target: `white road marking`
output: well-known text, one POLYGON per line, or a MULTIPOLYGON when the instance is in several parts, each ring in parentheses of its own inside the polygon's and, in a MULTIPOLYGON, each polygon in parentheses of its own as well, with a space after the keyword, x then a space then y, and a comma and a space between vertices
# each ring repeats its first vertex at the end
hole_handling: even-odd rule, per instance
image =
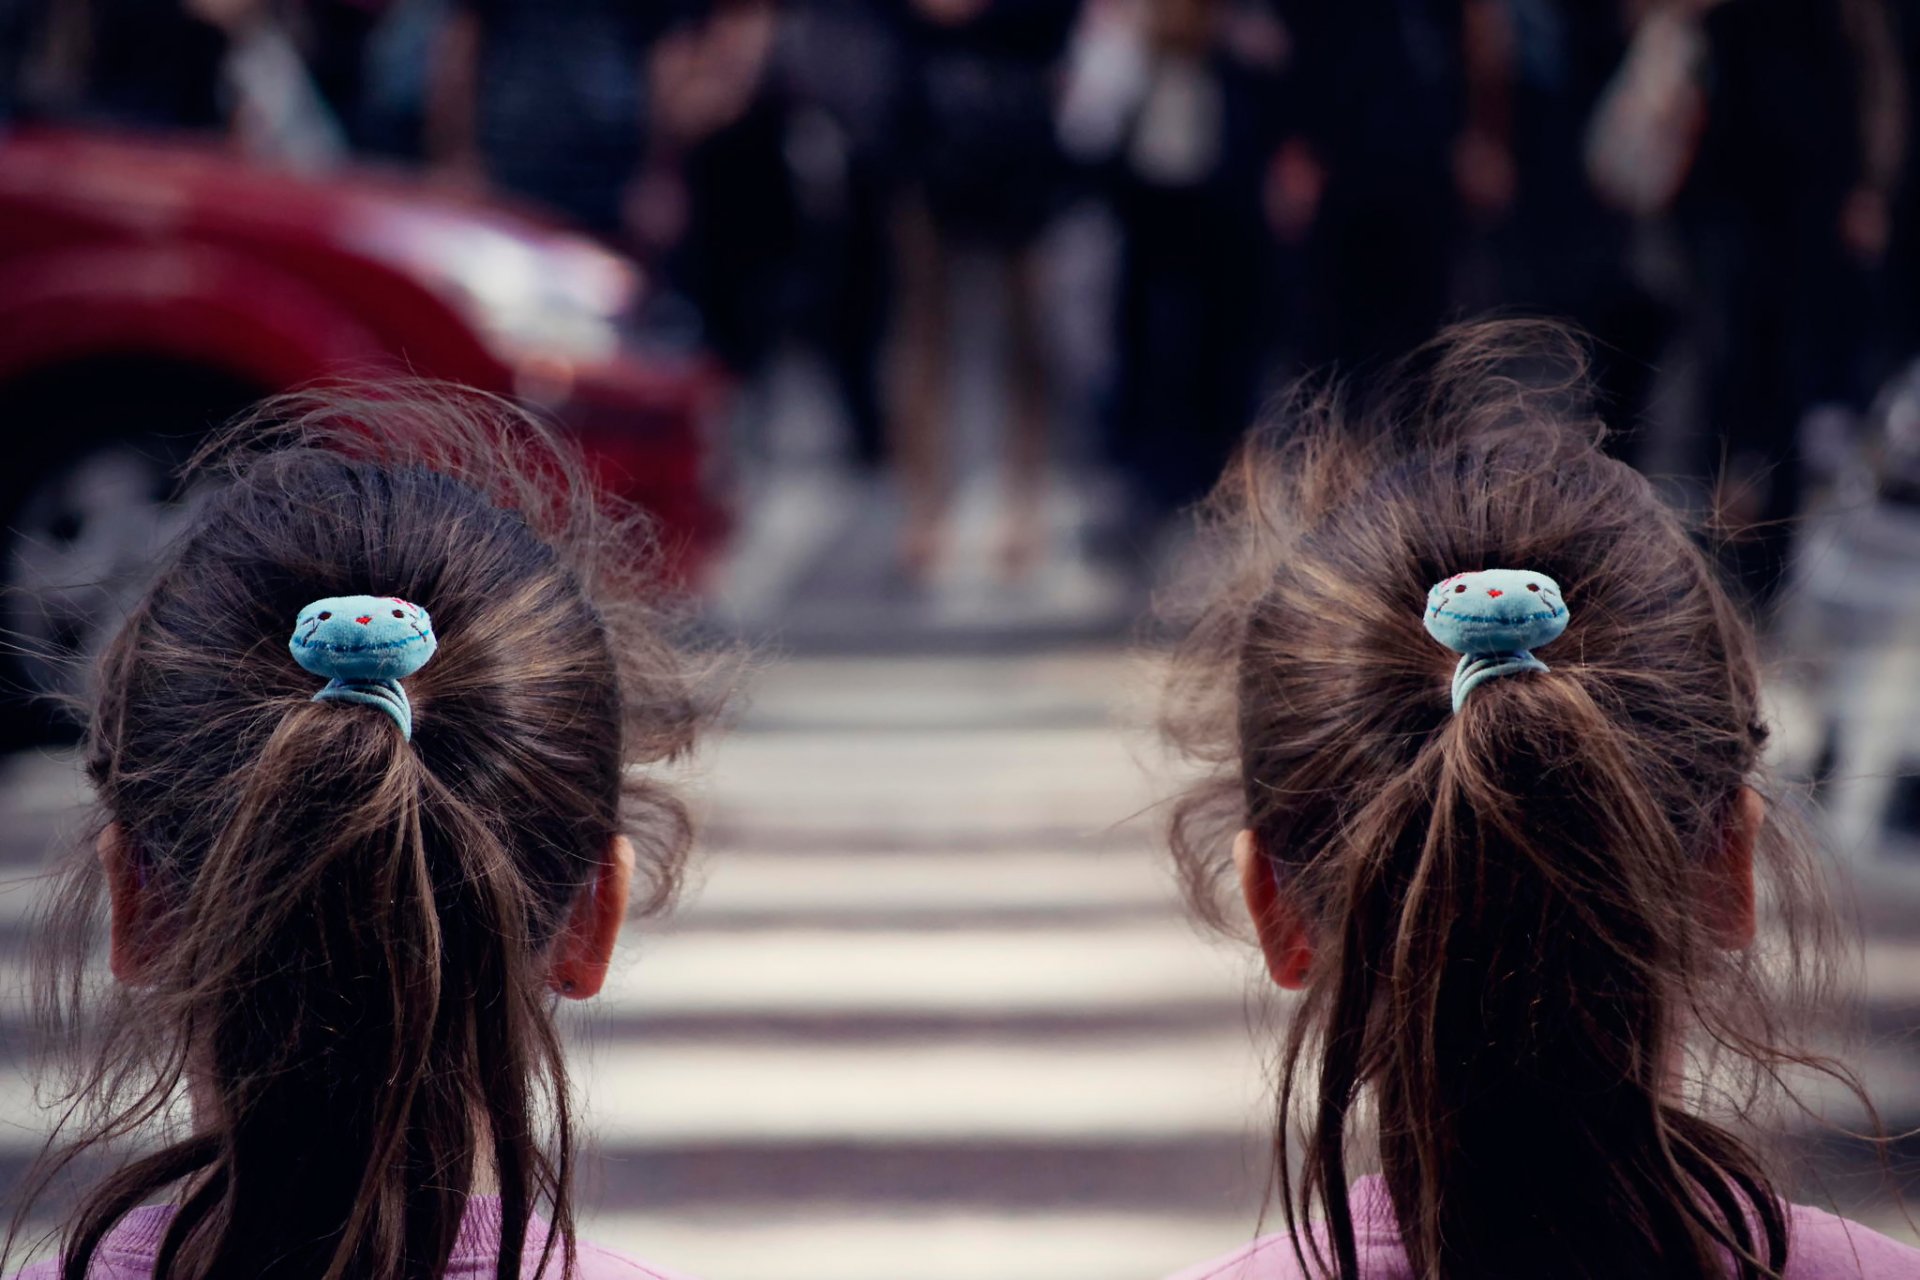
POLYGON ((725 1280, 1072 1280, 1155 1280, 1187 1264, 1246 1243, 1253 1235, 1251 1219, 1151 1213, 988 1214, 931 1210, 888 1210, 885 1217, 853 1207, 837 1212, 829 1208, 791 1217, 754 1213, 707 1215, 592 1214, 581 1219, 581 1239, 629 1252, 656 1264, 725 1280))
POLYGON ((1256 1124, 1265 1089, 1244 1036, 1229 1032, 1177 1038, 1128 1036, 1044 1046, 992 1043, 946 1045, 646 1044, 642 1042, 586 1048, 574 1058, 589 1130, 601 1141, 626 1145, 669 1143, 915 1142, 1076 1141, 1181 1136, 1243 1136, 1256 1124))
POLYGON ((1242 999, 1253 970, 1252 958, 1211 946, 1177 920, 1161 924, 1094 926, 1042 931, 982 928, 959 931, 845 932, 807 929, 665 934, 639 942, 637 961, 618 969, 599 1001, 610 1012, 642 1016, 658 1012, 937 1014, 1029 1013, 1041 1011, 1075 1014, 1184 1003, 1229 1003, 1242 999))
POLYGON ((691 893, 683 911, 688 929, 697 930, 705 920, 731 913, 777 914, 798 923, 813 915, 886 914, 907 921, 918 915, 970 912, 1055 910, 1064 914, 1114 908, 1164 912, 1171 919, 1179 910, 1176 890, 1165 860, 1123 848, 1066 853, 1037 848, 956 853, 820 853, 733 849, 713 849, 702 862, 698 887, 691 893))

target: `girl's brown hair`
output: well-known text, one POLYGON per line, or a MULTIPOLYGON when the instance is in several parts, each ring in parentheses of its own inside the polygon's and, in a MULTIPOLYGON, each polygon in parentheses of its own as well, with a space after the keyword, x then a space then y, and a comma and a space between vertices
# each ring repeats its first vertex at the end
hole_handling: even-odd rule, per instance
POLYGON ((61 1275, 82 1280, 106 1232, 134 1205, 178 1187, 179 1205, 159 1250, 158 1277, 434 1277, 444 1272, 475 1178, 495 1175, 503 1203, 498 1276, 517 1278, 536 1205, 554 1220, 542 1265, 557 1243, 571 1266, 573 1134, 544 954, 624 832, 635 839, 645 907, 664 907, 675 887, 689 837, 683 806, 642 768, 686 751, 705 712, 704 681, 670 641, 645 521, 596 499, 574 452, 507 405, 472 392, 424 391, 310 395, 273 402, 197 461, 204 501, 102 660, 87 738, 86 770, 145 887, 139 985, 111 988, 96 1011, 79 969, 96 935, 102 878, 91 848, 78 850, 47 922, 53 964, 41 1011, 85 1044, 68 1120, 86 1122, 50 1153, 39 1186, 83 1152, 172 1120, 171 1108, 190 1096, 195 1124, 98 1183, 68 1220, 61 1275), (411 743, 377 710, 310 700, 318 682, 287 655, 292 619, 313 598, 364 593, 405 597, 430 610, 441 647, 407 685, 417 716, 411 743))
POLYGON ((1601 427, 1585 407, 1579 345, 1552 327, 1512 322, 1455 328, 1401 366, 1360 406, 1325 386, 1304 391, 1253 435, 1210 501, 1214 578, 1175 658, 1162 726, 1172 742, 1209 771, 1175 806, 1171 841, 1193 903, 1220 924, 1231 833, 1245 827, 1316 942, 1313 975, 1286 1033, 1275 1172, 1302 1269, 1358 1278, 1345 1149, 1364 1096, 1377 1114, 1379 1156, 1413 1274, 1427 1280, 1726 1276, 1778 1276, 1787 1256, 1787 1220, 1761 1157, 1730 1127, 1680 1100, 1684 1081, 1743 1111, 1790 1065, 1847 1073, 1784 1044, 1782 998, 1819 998, 1828 925, 1818 878, 1788 806, 1774 802, 1754 856, 1775 922, 1765 946, 1730 952, 1717 941, 1705 907, 1726 884, 1724 833, 1741 787, 1760 787, 1764 729, 1754 635, 1683 524, 1636 471, 1600 451, 1601 427), (1552 671, 1491 681, 1450 713, 1451 654, 1422 630, 1426 590, 1452 573, 1497 567, 1535 569, 1559 581, 1573 616, 1566 634, 1540 654, 1552 671), (1299 1228, 1318 1207, 1325 1235, 1299 1228))

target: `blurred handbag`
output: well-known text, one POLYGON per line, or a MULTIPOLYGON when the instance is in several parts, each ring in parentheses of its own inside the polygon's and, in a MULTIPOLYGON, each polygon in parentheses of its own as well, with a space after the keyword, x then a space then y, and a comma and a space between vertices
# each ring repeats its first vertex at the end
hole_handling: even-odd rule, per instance
POLYGON ((1706 111, 1699 77, 1706 50, 1704 31, 1692 7, 1669 3, 1658 6, 1642 20, 1621 63, 1598 100, 1587 133, 1584 150, 1587 174, 1597 194, 1607 203, 1638 216, 1651 216, 1668 210, 1681 188, 1697 154, 1706 111))

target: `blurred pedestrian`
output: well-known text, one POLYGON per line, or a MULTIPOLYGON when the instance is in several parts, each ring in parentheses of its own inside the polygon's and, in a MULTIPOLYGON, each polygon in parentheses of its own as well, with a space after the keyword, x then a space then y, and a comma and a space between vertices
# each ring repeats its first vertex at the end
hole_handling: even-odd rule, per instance
POLYGON ((223 72, 232 42, 226 7, 216 3, 214 13, 196 0, 13 0, 18 7, 8 23, 20 46, 13 96, 17 108, 28 114, 133 128, 216 132, 226 130, 230 117, 222 93, 223 72))
POLYGON ((905 76, 899 23, 875 0, 702 0, 658 39, 650 62, 652 121, 645 175, 629 215, 637 241, 658 251, 675 282, 698 307, 713 347, 745 381, 766 373, 776 352, 797 347, 820 359, 846 414, 855 462, 870 469, 881 464, 885 450, 879 360, 889 311, 889 223, 905 76))
POLYGON ((452 0, 301 0, 299 33, 315 85, 333 112, 354 152, 416 162, 426 159, 428 101, 434 90, 435 57, 453 6, 452 0))
POLYGON ((1293 37, 1302 127, 1277 175, 1280 205, 1313 226, 1308 247, 1308 359, 1350 367, 1399 354, 1427 338, 1450 310, 1456 261, 1466 220, 1500 215, 1514 197, 1514 182, 1501 10, 1507 0, 1283 0, 1278 9, 1293 37))
POLYGON ((625 197, 640 160, 645 129, 644 65, 651 42, 678 11, 674 2, 636 3, 632 0, 457 0, 438 45, 428 124, 428 153, 433 163, 455 180, 495 187, 542 205, 590 231, 613 238, 622 232, 625 197))
POLYGON ((1704 38, 1704 124, 1698 154, 1675 208, 1685 234, 1697 303, 1694 327, 1703 362, 1707 422, 1688 470, 1717 484, 1715 508, 1735 534, 1729 554, 1751 598, 1766 604, 1783 578, 1804 488, 1798 432, 1806 411, 1820 403, 1862 408, 1870 383, 1858 360, 1873 326, 1871 282, 1889 248, 1892 202, 1904 153, 1905 91, 1884 0, 1742 0, 1732 5, 1694 0, 1704 38))
POLYGON ((1891 201, 1886 280, 1890 316, 1889 337, 1896 360, 1905 361, 1920 352, 1920 185, 1914 178, 1920 171, 1920 0, 1887 0, 1903 91, 1901 95, 1902 151, 1891 201))
POLYGON ((303 48, 315 85, 337 117, 346 125, 355 144, 359 146, 365 99, 368 95, 369 49, 383 19, 397 6, 390 0, 300 0, 303 48))
MULTIPOLYGON (((1620 431, 1612 440, 1625 444, 1647 406, 1654 371, 1674 328, 1673 302, 1640 274, 1635 257, 1637 223, 1631 213, 1602 197, 1588 173, 1587 154, 1597 109, 1618 75, 1628 48, 1635 2, 1594 4, 1581 0, 1511 0, 1496 16, 1510 28, 1501 38, 1509 65, 1506 115, 1515 177, 1512 203, 1504 218, 1486 231, 1488 260, 1498 277, 1490 283, 1488 302, 1571 320, 1594 339, 1595 376, 1604 411, 1620 431)), ((1684 150, 1693 142, 1683 135, 1674 141, 1684 150)))
POLYGON ((250 158, 311 171, 329 167, 341 158, 345 145, 336 121, 314 86, 298 48, 290 14, 266 0, 54 0, 29 13, 12 15, 15 37, 27 41, 10 92, 16 109, 69 122, 89 122, 117 127, 225 135, 250 158))
POLYGON ((750 375, 762 367, 791 320, 791 290, 799 231, 796 195, 786 153, 791 111, 777 56, 782 27, 781 7, 772 0, 706 0, 658 36, 649 61, 652 105, 647 177, 657 199, 662 188, 677 187, 683 215, 670 226, 655 223, 642 228, 643 240, 665 236, 675 279, 699 308, 709 344, 737 373, 750 375))
POLYGON ((1092 85, 1068 103, 1080 109, 1063 122, 1082 159, 1097 159, 1122 234, 1119 296, 1114 318, 1113 451, 1142 503, 1146 527, 1204 494, 1253 414, 1275 331, 1271 263, 1275 238, 1265 204, 1268 178, 1287 124, 1282 82, 1288 50, 1286 32, 1264 6, 1239 0, 1146 0, 1108 9, 1089 38, 1115 47, 1088 51, 1086 75, 1107 77, 1101 121, 1093 118, 1092 85))
POLYGON ((902 115, 910 93, 904 35, 888 0, 788 0, 792 51, 789 68, 795 113, 791 144, 802 221, 797 310, 798 334, 819 352, 839 394, 851 429, 854 460, 868 470, 883 465, 887 451, 887 427, 882 388, 882 356, 892 305, 891 213, 904 138, 902 115))
POLYGON ((1057 205, 1064 171, 1053 126, 1057 71, 1076 19, 1079 0, 901 0, 916 99, 909 107, 894 225, 900 364, 891 451, 907 504, 899 555, 906 571, 919 578, 930 572, 941 556, 951 492, 952 312, 957 259, 964 249, 980 253, 995 267, 1009 355, 1003 442, 1007 503, 998 559, 1009 574, 1024 573, 1042 550, 1050 409, 1047 364, 1042 350, 1039 239, 1057 205))

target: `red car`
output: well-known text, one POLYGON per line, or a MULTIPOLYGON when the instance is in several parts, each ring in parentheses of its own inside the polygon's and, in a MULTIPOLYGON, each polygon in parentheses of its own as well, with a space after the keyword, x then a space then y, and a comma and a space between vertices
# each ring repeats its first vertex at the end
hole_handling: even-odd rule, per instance
MULTIPOLYGON (((460 382, 521 399, 579 436, 606 481, 655 511, 682 570, 692 574, 724 526, 708 474, 710 428, 724 387, 714 365, 688 344, 647 339, 639 320, 649 295, 642 268, 592 241, 526 213, 436 190, 402 175, 352 171, 311 179, 257 167, 211 145, 64 130, 28 130, 0 137, 0 412, 8 458, 0 473, 0 623, 33 646, 85 653, 172 519, 167 466, 188 440, 265 394, 329 376, 390 370, 460 382)), ((29 661, 16 675, 41 688, 69 685, 48 664, 29 661)))

